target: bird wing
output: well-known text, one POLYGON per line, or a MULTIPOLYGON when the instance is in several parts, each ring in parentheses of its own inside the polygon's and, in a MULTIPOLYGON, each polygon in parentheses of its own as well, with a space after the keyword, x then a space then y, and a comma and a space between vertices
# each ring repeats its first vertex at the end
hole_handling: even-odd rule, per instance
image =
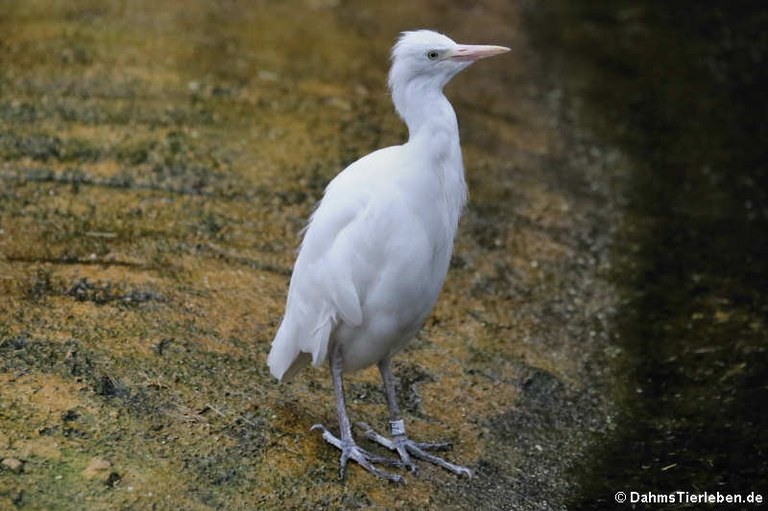
POLYGON ((332 201, 336 194, 327 193, 326 198, 313 215, 304 238, 294 269, 291 292, 294 297, 304 296, 318 303, 329 302, 342 320, 355 327, 362 322, 362 315, 358 293, 352 278, 349 259, 352 254, 354 240, 350 234, 351 228, 360 209, 364 207, 365 198, 359 192, 353 201, 347 196, 342 203, 332 201))
POLYGON ((377 189, 378 182, 396 159, 396 146, 374 152, 349 166, 328 185, 323 199, 313 214, 307 227, 294 268, 289 289, 286 313, 273 343, 268 361, 272 374, 280 379, 288 379, 310 362, 319 365, 325 360, 331 333, 338 322, 343 322, 352 327, 359 326, 363 321, 359 283, 355 273, 363 266, 367 266, 365 239, 372 238, 370 228, 361 225, 377 189))

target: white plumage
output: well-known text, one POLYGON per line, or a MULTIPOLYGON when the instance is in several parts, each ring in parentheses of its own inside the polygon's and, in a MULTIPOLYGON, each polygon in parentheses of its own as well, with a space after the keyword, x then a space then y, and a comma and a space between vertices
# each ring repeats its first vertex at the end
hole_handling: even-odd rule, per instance
MULTIPOLYGON (((389 83, 395 108, 409 128, 409 138, 406 144, 378 150, 351 164, 332 180, 308 224, 292 274, 285 315, 267 360, 272 373, 277 379, 289 379, 310 362, 318 366, 330 357, 342 371, 352 371, 385 361, 389 371, 389 360, 415 335, 433 308, 446 277, 458 223, 467 195, 457 121, 453 109, 441 90, 452 77, 477 59, 509 50, 503 47, 458 45, 447 37, 431 31, 404 32, 393 49, 389 83)), ((343 390, 337 387, 342 425, 342 452, 353 440, 345 437, 343 390)), ((360 463, 353 452, 348 455, 360 463)), ((374 469, 378 475, 390 474, 374 469)))

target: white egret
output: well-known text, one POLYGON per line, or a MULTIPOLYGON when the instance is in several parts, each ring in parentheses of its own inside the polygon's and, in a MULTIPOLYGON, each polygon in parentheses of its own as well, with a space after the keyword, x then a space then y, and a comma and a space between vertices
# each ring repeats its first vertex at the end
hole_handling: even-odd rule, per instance
POLYGON ((455 234, 467 195, 456 114, 442 91, 451 78, 477 60, 510 51, 502 46, 462 45, 441 34, 427 30, 403 32, 392 50, 392 63, 388 81, 396 111, 408 126, 409 136, 406 144, 380 149, 351 164, 330 182, 306 229, 289 286, 285 316, 273 342, 267 363, 276 379, 288 380, 310 362, 318 366, 328 359, 335 391, 340 429, 340 438, 323 425, 312 426, 323 431, 323 439, 341 450, 341 477, 350 458, 375 475, 400 483, 402 477, 375 466, 380 462, 416 469, 412 457, 432 462, 456 474, 471 476, 472 470, 449 462, 426 451, 446 445, 414 442, 407 437, 397 401, 391 360, 419 330, 435 304, 449 268, 455 234), (400 462, 377 456, 358 447, 353 437, 345 403, 342 373, 358 370, 377 363, 382 376, 390 412, 391 440, 378 434, 364 424, 366 437, 398 453, 400 462))

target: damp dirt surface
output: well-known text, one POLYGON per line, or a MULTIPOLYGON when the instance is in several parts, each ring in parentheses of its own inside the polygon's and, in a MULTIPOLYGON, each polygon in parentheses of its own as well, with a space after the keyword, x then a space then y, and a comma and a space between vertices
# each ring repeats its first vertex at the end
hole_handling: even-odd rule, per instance
POLYGON ((615 432, 595 449, 579 478, 580 493, 566 502, 571 509, 706 509, 713 508, 752 509, 768 498, 768 179, 768 150, 766 133, 768 73, 768 12, 762 2, 700 3, 557 1, 526 9, 526 19, 537 48, 544 52, 572 104, 570 109, 598 138, 623 149, 632 166, 620 179, 622 221, 613 241, 613 280, 621 297, 615 324, 615 346, 623 354, 617 359, 614 398, 619 414, 615 432), (625 492, 627 503, 616 503, 615 492, 625 492), (714 501, 695 500, 706 491, 714 501), (729 505, 718 497, 740 499, 729 505))
MULTIPOLYGON (((745 491, 765 475, 765 398, 765 183, 763 147, 745 142, 766 130, 756 119, 763 107, 748 63, 764 57, 763 45, 746 50, 741 30, 755 17, 686 17, 683 9, 605 7, 602 3, 464 2, 222 1, 29 1, 0 4, 0 509, 462 509, 549 510, 610 507, 615 490, 654 490, 688 482, 695 489, 745 491), (423 330, 394 362, 408 431, 415 440, 450 440, 449 460, 474 468, 471 481, 421 463, 421 474, 396 487, 352 465, 340 481, 337 452, 309 427, 320 422, 337 428, 331 384, 326 368, 309 368, 288 385, 273 381, 265 359, 281 316, 299 233, 326 185, 347 164, 377 148, 402 142, 406 135, 385 88, 389 50, 398 31, 432 27, 464 42, 510 45, 513 53, 478 63, 445 89, 459 117, 470 195, 445 288, 423 330), (710 42, 710 27, 733 26, 710 42)), ((375 368, 347 377, 350 417, 383 430, 388 422, 385 400, 375 368)))

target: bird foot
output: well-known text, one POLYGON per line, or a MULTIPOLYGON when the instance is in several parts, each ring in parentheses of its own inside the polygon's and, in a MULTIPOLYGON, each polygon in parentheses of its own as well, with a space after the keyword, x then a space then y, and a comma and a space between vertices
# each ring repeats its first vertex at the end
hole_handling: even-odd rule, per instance
POLYGON ((411 456, 431 463, 441 467, 459 476, 465 476, 469 478, 473 477, 473 471, 469 468, 451 463, 426 451, 443 451, 451 449, 452 445, 449 443, 432 443, 416 442, 409 439, 404 433, 393 435, 392 439, 383 436, 374 431, 368 424, 360 422, 356 424, 363 430, 364 437, 388 449, 398 453, 402 461, 402 465, 406 466, 412 473, 418 474, 418 466, 412 461, 411 456))
POLYGON ((354 461, 367 471, 377 476, 395 483, 401 484, 405 483, 405 479, 401 476, 383 470, 375 466, 375 464, 383 464, 393 466, 401 466, 404 464, 397 460, 375 455, 359 447, 351 440, 346 442, 333 435, 329 429, 321 424, 316 424, 312 426, 311 430, 321 430, 323 438, 327 442, 341 451, 340 464, 340 476, 343 480, 345 476, 347 463, 350 459, 354 461))

